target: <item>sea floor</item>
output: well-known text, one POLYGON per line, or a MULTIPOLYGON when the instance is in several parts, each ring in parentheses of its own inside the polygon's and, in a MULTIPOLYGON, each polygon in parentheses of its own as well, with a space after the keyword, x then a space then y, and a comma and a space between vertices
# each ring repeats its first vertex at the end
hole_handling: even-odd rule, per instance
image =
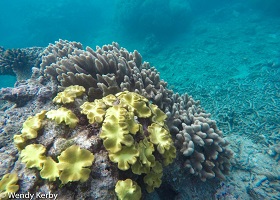
POLYGON ((235 153, 232 170, 226 181, 222 183, 221 188, 217 192, 216 199, 280 199, 280 110, 280 19, 264 15, 256 11, 248 10, 241 5, 223 8, 206 14, 193 22, 192 33, 178 41, 162 47, 163 50, 150 57, 144 53, 144 60, 150 61, 160 72, 163 79, 168 82, 170 87, 181 94, 186 92, 197 100, 201 100, 201 105, 206 111, 210 112, 227 139, 230 143, 230 147, 235 153))

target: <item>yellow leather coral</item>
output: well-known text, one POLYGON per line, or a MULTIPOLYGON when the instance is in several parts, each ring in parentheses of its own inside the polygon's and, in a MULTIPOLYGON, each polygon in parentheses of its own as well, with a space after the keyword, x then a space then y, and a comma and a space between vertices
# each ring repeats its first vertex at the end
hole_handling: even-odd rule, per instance
POLYGON ((104 118, 106 111, 107 107, 105 103, 101 100, 96 100, 93 102, 86 102, 82 105, 80 106, 81 110, 82 108, 81 113, 87 115, 88 120, 89 118, 89 123, 94 124, 92 123, 98 122, 96 123, 101 123, 104 119, 104 118))
POLYGON ((62 104, 70 103, 74 102, 75 98, 82 95, 85 91, 85 88, 82 86, 77 85, 73 85, 68 87, 62 92, 59 92, 55 98, 53 100, 54 103, 64 103, 62 104))
POLYGON ((57 166, 60 172, 59 179, 63 182, 61 183, 65 184, 72 181, 79 181, 84 182, 89 178, 90 170, 90 169, 85 167, 91 166, 93 161, 94 161, 94 155, 89 151, 85 149, 80 149, 80 147, 76 145, 72 145, 72 146, 63 151, 59 157, 58 155, 59 164, 58 162, 57 166))
POLYGON ((139 157, 136 163, 134 164, 133 164, 131 168, 133 173, 136 174, 141 175, 142 173, 146 173, 146 174, 150 171, 150 167, 153 167, 155 164, 155 157, 153 154, 154 150, 154 145, 145 138, 145 139, 140 141, 137 145, 137 148, 139 152, 139 157))
POLYGON ((149 106, 153 114, 152 118, 152 122, 154 122, 161 125, 162 127, 164 124, 165 120, 167 117, 167 116, 164 112, 159 109, 157 105, 151 104, 149 106))
POLYGON ((128 125, 126 122, 126 118, 128 111, 124 108, 119 105, 115 105, 112 107, 108 108, 106 114, 105 119, 102 126, 102 130, 99 137, 103 139, 103 143, 106 149, 111 153, 115 153, 121 150, 122 148, 122 144, 126 145, 127 146, 131 146, 134 142, 134 140, 131 134, 129 134, 128 125))
POLYGON ((14 135, 14 142, 17 147, 21 150, 24 146, 24 144, 27 140, 36 138, 38 134, 38 130, 42 128, 42 123, 44 118, 47 111, 44 110, 39 113, 38 112, 35 116, 29 117, 28 118, 23 124, 23 128, 20 135, 14 135))
POLYGON ((163 169, 161 164, 159 163, 161 162, 156 161, 156 163, 154 167, 152 167, 152 169, 148 174, 144 176, 144 183, 146 183, 146 189, 149 193, 152 192, 153 192, 154 188, 156 188, 160 187, 162 181, 161 180, 161 179, 163 175, 163 169))
POLYGON ((150 101, 144 97, 136 93, 132 92, 124 91, 126 92, 121 92, 116 94, 116 98, 117 96, 120 100, 120 104, 123 104, 124 106, 129 105, 129 109, 130 108, 135 112, 138 117, 146 118, 151 116, 151 110, 147 105, 147 103, 150 101))
POLYGON ((79 121, 79 120, 74 113, 70 110, 66 108, 62 107, 56 110, 51 110, 46 113, 47 117, 48 118, 56 121, 56 123, 61 124, 59 123, 65 122, 66 125, 69 125, 70 128, 74 128, 79 121))
POLYGON ((9 199, 8 194, 10 193, 14 193, 18 191, 19 187, 19 186, 15 184, 19 181, 18 180, 17 174, 13 173, 9 173, 5 175, 4 175, 0 181, 0 199, 3 200, 9 199))
POLYGON ((43 167, 41 171, 40 172, 40 176, 45 179, 48 179, 50 181, 55 181, 58 176, 59 178, 59 171, 57 165, 57 164, 51 157, 47 157, 44 161, 43 163, 43 167))
POLYGON ((22 150, 20 154, 20 158, 22 159, 22 162, 26 163, 26 167, 31 168, 35 167, 41 170, 46 157, 43 154, 45 153, 46 149, 43 145, 39 144, 31 144, 27 146, 22 150))
POLYGON ((150 133, 149 137, 150 141, 154 144, 157 145, 157 149, 160 154, 164 154, 164 153, 167 149, 168 151, 171 145, 172 147, 173 143, 173 142, 169 132, 161 126, 155 123, 152 123, 148 128, 148 132, 150 133))
POLYGON ((127 180, 120 180, 116 183, 115 190, 116 193, 119 200, 140 200, 142 195, 141 190, 141 189, 136 182, 135 182, 130 179, 125 179, 127 180))
POLYGON ((176 155, 176 149, 168 129, 165 123, 166 114, 158 108, 158 106, 152 104, 144 97, 136 93, 127 91, 125 92, 121 92, 115 95, 109 95, 93 102, 85 102, 81 107, 82 111, 81 112, 86 115, 90 123, 94 123, 96 122, 101 126, 100 137, 103 141, 103 145, 109 153, 109 158, 112 162, 117 163, 120 170, 127 170, 131 168, 132 172, 139 175, 146 174, 144 181, 147 185, 147 190, 150 192, 161 184, 162 170, 161 162, 165 165, 170 164, 174 159, 176 155))
POLYGON ((110 152, 109 157, 112 162, 118 163, 118 168, 124 171, 129 169, 130 167, 129 163, 130 164, 133 165, 137 160, 138 155, 139 157, 139 153, 137 149, 133 146, 127 147, 129 146, 123 146, 121 150, 115 153, 111 153, 110 152))

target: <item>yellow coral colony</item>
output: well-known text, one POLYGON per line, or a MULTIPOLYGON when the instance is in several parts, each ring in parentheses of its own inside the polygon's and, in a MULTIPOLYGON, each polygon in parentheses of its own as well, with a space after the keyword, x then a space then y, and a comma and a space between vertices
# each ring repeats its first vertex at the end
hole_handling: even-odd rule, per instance
POLYGON ((127 170, 131 168, 132 172, 139 175, 143 173, 146 174, 144 181, 147 185, 146 189, 148 192, 152 192, 154 188, 159 187, 161 183, 162 171, 162 164, 154 157, 155 149, 162 157, 162 161, 164 165, 170 164, 176 156, 176 149, 168 129, 165 123, 166 115, 156 105, 150 104, 146 98, 136 93, 130 92, 121 92, 115 95, 109 95, 101 99, 96 100, 93 102, 85 102, 81 107, 81 113, 86 114, 90 123, 99 123, 102 127, 99 137, 103 139, 103 144, 109 153, 109 159, 113 162, 117 163, 120 170, 127 170), (144 128, 140 121, 144 121, 145 126, 144 128))
POLYGON ((115 187, 115 191, 119 200, 140 200, 142 194, 141 193, 141 189, 136 182, 135 182, 130 179, 127 179, 123 181, 121 180, 118 181, 115 187))
POLYGON ((43 120, 47 111, 44 110, 32 117, 28 117, 28 118, 23 124, 23 128, 20 135, 14 135, 14 142, 17 147, 19 150, 23 149, 25 145, 24 145, 27 140, 33 139, 37 137, 38 131, 39 130, 42 128, 43 124, 43 120))
POLYGON ((41 171, 40 172, 40 176, 45 179, 48 179, 50 181, 55 181, 58 176, 59 178, 59 171, 57 165, 57 164, 51 157, 47 157, 44 161, 43 163, 43 167, 41 171))
POLYGON ((32 144, 25 147, 21 152, 20 157, 25 164, 29 168, 36 168, 40 170, 40 174, 42 178, 47 179, 50 181, 55 181, 57 177, 61 180, 63 184, 74 181, 78 181, 85 182, 89 177, 90 169, 85 167, 91 166, 94 159, 94 155, 89 151, 85 149, 80 149, 80 147, 76 145, 73 145, 65 150, 61 154, 58 158, 59 162, 57 163, 50 157, 46 157, 44 154, 46 150, 44 146, 40 144, 32 144))
POLYGON ((53 100, 54 103, 65 104, 74 102, 75 98, 82 95, 85 91, 85 88, 83 86, 73 85, 68 87, 62 92, 59 92, 55 98, 53 100))
POLYGON ((58 124, 62 123, 63 122, 71 128, 74 128, 77 124, 79 121, 79 120, 74 113, 70 110, 66 108, 62 107, 56 110, 51 110, 46 113, 47 118, 54 120, 58 124))
POLYGON ((71 181, 78 181, 85 182, 89 177, 90 171, 92 171, 88 168, 85 167, 91 166, 94 159, 94 155, 89 151, 85 149, 80 149, 80 147, 76 145, 74 145, 64 150, 66 151, 62 152, 60 156, 58 156, 59 163, 57 165, 58 169, 61 171, 59 177, 63 184, 65 184, 71 181))
POLYGON ((31 144, 27 146, 22 150, 20 154, 20 157, 23 163, 24 162, 26 165, 26 167, 31 168, 35 167, 36 168, 40 170, 42 169, 43 165, 44 162, 46 157, 43 154, 45 153, 46 149, 43 145, 39 144, 31 144))
POLYGON ((0 199, 3 200, 9 199, 8 196, 9 193, 14 193, 18 191, 19 187, 19 186, 15 184, 19 181, 18 180, 17 174, 13 173, 9 173, 9 174, 4 175, 0 181, 0 199))

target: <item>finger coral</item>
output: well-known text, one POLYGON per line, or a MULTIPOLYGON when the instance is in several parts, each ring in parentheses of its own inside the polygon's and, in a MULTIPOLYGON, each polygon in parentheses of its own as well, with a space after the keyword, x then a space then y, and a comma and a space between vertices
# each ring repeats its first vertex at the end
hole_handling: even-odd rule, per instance
POLYGON ((130 179, 125 179, 127 180, 119 180, 116 185, 115 187, 115 191, 117 195, 119 200, 140 200, 142 195, 141 193, 141 189, 138 184, 130 179))
POLYGON ((91 99, 98 99, 106 96, 110 94, 115 94, 122 91, 134 91, 149 99, 153 99, 157 104, 161 104, 160 108, 165 110, 164 106, 171 102, 170 98, 172 95, 171 91, 166 88, 167 83, 159 79, 159 74, 155 68, 150 67, 149 63, 142 64, 142 58, 139 52, 135 50, 133 53, 129 53, 125 48, 120 47, 118 43, 115 42, 111 45, 105 45, 94 50, 87 46, 84 51, 81 43, 71 42, 64 40, 60 40, 54 44, 50 44, 43 53, 42 62, 40 66, 42 73, 56 81, 63 87, 67 87, 73 85, 79 85, 84 87, 91 99))
POLYGON ((19 186, 17 185, 18 179, 17 174, 13 173, 9 173, 9 174, 4 175, 0 181, 0 199, 3 200, 9 199, 9 196, 7 196, 11 193, 14 193, 18 191, 19 190, 19 186))

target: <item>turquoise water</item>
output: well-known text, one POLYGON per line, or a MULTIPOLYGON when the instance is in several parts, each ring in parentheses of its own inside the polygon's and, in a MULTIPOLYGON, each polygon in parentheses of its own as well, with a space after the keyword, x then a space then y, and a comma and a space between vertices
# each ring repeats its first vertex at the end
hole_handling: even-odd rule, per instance
POLYGON ((16 78, 15 76, 7 75, 1 75, 0 78, 0 87, 2 88, 9 87, 13 87, 15 82, 16 82, 16 78))
MULTIPOLYGON (((186 93, 193 96, 195 100, 200 100, 202 105, 212 116, 228 141, 235 154, 231 173, 212 199, 280 199, 279 161, 280 155, 280 123, 279 119, 280 105, 280 1, 274 0, 263 1, 259 0, 238 1, 222 0, 116 0, 73 0, 25 1, 15 0, 13 1, 0 1, 0 44, 5 50, 32 47, 44 47, 60 39, 81 42, 84 47, 90 46, 94 49, 96 45, 110 44, 115 41, 130 51, 137 49, 141 54, 144 61, 148 61, 160 71, 161 78, 168 82, 169 88, 181 94, 186 93)), ((13 66, 3 62, 4 54, 0 52, 0 88, 13 87, 16 81, 16 76, 6 75, 2 68, 13 66)))

